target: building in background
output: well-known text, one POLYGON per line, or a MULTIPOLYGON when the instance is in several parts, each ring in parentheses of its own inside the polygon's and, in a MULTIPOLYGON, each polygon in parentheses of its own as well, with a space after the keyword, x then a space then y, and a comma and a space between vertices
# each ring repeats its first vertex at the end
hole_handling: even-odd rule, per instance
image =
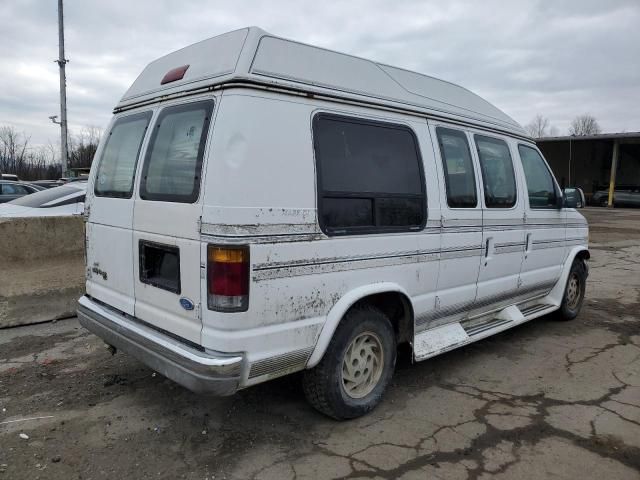
POLYGON ((593 198, 595 204, 603 205, 602 190, 613 192, 614 185, 617 191, 636 191, 640 200, 640 131, 630 133, 617 133, 579 136, 546 137, 537 140, 537 144, 548 162, 559 182, 567 187, 571 186, 579 187, 584 190, 588 202, 593 198), (595 196, 597 191, 601 194, 595 196))

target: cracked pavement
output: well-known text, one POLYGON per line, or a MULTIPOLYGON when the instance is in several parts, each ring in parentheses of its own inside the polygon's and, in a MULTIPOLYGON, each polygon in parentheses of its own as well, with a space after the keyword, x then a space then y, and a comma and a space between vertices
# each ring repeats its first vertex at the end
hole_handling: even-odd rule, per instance
POLYGON ((640 477, 640 211, 626 210, 584 209, 592 227, 590 273, 585 304, 579 317, 573 322, 557 322, 545 317, 466 347, 414 365, 406 354, 400 356, 393 382, 381 406, 365 418, 339 423, 324 417, 307 406, 296 376, 279 379, 224 398, 202 397, 186 391, 123 354, 111 357, 99 339, 82 330, 75 319, 0 331, 0 478, 23 479, 175 478, 196 479, 324 479, 334 478, 471 479, 502 478, 631 479, 640 477))

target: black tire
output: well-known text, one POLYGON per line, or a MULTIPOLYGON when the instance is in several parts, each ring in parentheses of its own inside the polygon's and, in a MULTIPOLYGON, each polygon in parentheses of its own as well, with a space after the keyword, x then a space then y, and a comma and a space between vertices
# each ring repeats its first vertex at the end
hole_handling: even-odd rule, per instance
POLYGON ((586 287, 587 271, 587 267, 582 259, 576 258, 574 260, 569 273, 561 305, 559 309, 556 313, 556 319, 562 321, 567 321, 575 319, 579 313, 583 303, 586 287), (577 292, 572 287, 572 282, 574 282, 573 287, 577 286, 577 292))
POLYGON ((362 416, 374 409, 380 402, 394 372, 397 352, 395 333, 390 321, 379 309, 369 306, 352 308, 341 321, 320 363, 313 368, 305 371, 303 377, 303 387, 307 400, 315 409, 337 420, 351 419, 362 416), (379 380, 368 382, 368 387, 373 389, 360 398, 355 398, 348 392, 343 379, 343 363, 348 349, 356 339, 366 339, 368 334, 381 344, 379 350, 382 354, 381 368, 376 368, 379 373, 379 380))

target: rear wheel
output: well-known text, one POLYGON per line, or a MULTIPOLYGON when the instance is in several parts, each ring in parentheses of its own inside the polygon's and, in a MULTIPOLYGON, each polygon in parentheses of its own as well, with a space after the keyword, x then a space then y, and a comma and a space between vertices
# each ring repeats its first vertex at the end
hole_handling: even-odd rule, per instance
POLYGON ((359 417, 369 412, 378 405, 394 371, 396 359, 396 342, 394 330, 388 318, 379 310, 373 307, 365 306, 351 309, 340 323, 320 363, 312 369, 305 371, 303 379, 303 386, 307 399, 314 408, 327 415, 339 420, 359 417))
POLYGON ((576 258, 573 262, 567 281, 563 298, 560 308, 557 312, 557 319, 566 321, 574 319, 580 312, 584 299, 587 275, 586 265, 582 259, 576 258))

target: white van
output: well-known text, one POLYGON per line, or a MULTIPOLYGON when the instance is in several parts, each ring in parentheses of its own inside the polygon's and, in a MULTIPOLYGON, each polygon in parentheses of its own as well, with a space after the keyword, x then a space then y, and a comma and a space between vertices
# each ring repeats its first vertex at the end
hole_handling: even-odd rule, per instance
POLYGON ((86 197, 87 293, 79 301, 78 315, 82 324, 104 340, 193 391, 224 395, 286 374, 302 371, 305 392, 313 407, 337 419, 358 417, 378 405, 394 371, 397 345, 410 344, 415 360, 424 360, 552 312, 565 320, 576 317, 583 301, 589 254, 587 221, 574 209, 579 190, 564 196, 539 150, 518 124, 488 102, 461 87, 428 76, 276 37, 252 27, 221 35, 174 52, 149 64, 122 98, 95 156, 86 197))

